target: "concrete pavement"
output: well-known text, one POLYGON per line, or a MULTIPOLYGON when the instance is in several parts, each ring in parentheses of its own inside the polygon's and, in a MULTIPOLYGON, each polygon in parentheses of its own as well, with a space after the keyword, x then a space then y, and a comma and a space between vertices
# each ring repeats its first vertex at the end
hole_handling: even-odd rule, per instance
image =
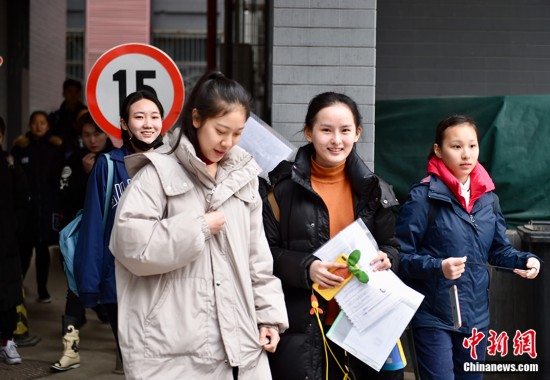
POLYGON ((53 301, 49 304, 42 304, 37 302, 34 260, 24 281, 27 294, 25 303, 27 309, 30 335, 38 336, 42 339, 37 345, 30 347, 17 347, 23 361, 21 365, 9 366, 0 362, 0 379, 7 380, 48 379, 71 380, 86 379, 109 380, 125 380, 124 375, 113 374, 112 371, 115 367, 116 357, 116 347, 110 326, 100 322, 93 310, 87 310, 87 322, 80 330, 80 350, 81 364, 80 368, 62 372, 50 373, 50 365, 59 359, 63 350, 61 330, 61 316, 64 312, 66 291, 66 282, 59 258, 59 253, 56 249, 52 249, 49 281, 47 286, 53 301))

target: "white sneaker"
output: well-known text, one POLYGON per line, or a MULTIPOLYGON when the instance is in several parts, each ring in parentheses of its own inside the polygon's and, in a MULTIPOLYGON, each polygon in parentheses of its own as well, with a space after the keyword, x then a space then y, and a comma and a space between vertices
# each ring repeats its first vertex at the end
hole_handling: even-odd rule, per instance
POLYGON ((20 355, 19 354, 16 349, 17 345, 15 344, 13 340, 8 340, 6 346, 0 346, 0 359, 3 359, 5 363, 10 364, 20 364, 22 360, 20 355))

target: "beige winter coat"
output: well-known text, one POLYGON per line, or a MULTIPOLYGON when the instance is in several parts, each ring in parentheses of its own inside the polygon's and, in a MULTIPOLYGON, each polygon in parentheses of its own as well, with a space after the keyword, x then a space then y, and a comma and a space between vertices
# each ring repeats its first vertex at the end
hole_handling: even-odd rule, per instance
POLYGON ((239 367, 239 379, 271 379, 267 357, 259 341, 259 325, 277 325, 281 333, 289 326, 280 282, 272 273, 272 257, 264 234, 257 176, 259 167, 248 153, 236 146, 220 161, 216 181, 208 175, 205 164, 197 158, 189 141, 184 136, 176 151, 169 155, 167 146, 156 151, 127 157, 126 165, 132 181, 120 200, 111 237, 110 248, 116 259, 116 277, 118 300, 119 337, 127 379, 233 379, 232 367, 239 367), (211 236, 203 216, 210 209, 224 212, 226 223, 221 233, 211 236))

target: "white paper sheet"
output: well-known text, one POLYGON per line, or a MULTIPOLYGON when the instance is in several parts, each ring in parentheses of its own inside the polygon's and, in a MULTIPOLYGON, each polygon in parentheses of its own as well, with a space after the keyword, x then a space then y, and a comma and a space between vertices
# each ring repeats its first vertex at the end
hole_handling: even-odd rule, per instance
POLYGON ((341 291, 336 294, 335 298, 341 309, 343 309, 358 331, 363 331, 368 328, 377 320, 384 317, 402 298, 398 288, 393 282, 392 272, 387 271, 381 272, 372 272, 368 274, 370 278, 368 283, 364 284, 360 282, 355 278, 350 281, 341 291))
POLYGON ((251 153, 254 158, 262 170, 261 176, 267 179, 267 174, 277 166, 283 160, 291 159, 297 149, 292 144, 279 134, 272 128, 264 122, 256 115, 252 113, 247 120, 242 134, 238 144, 242 148, 251 153))
POLYGON ((342 253, 349 255, 353 250, 358 249, 361 251, 361 257, 358 266, 362 268, 369 266, 369 263, 377 256, 378 250, 378 245, 368 229, 361 219, 357 219, 318 249, 313 255, 324 261, 331 262, 335 260, 342 253))
POLYGON ((403 333, 423 299, 423 295, 409 288, 411 290, 403 300, 395 305, 384 317, 374 321, 369 327, 362 332, 356 329, 351 321, 346 315, 344 311, 341 311, 338 317, 326 335, 329 339, 377 371, 381 369, 396 343, 403 333))

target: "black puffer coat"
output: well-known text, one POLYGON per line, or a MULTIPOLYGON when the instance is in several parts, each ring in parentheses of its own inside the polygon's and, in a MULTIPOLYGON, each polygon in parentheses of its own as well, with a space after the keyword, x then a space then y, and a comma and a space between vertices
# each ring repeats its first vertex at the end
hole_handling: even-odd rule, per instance
POLYGON ((58 230, 60 226, 60 216, 58 212, 57 197, 60 175, 64 160, 61 139, 48 133, 40 138, 36 138, 30 132, 17 138, 12 149, 12 153, 25 172, 30 191, 30 205, 25 228, 25 239, 29 239, 34 243, 43 242, 51 244, 56 244, 58 240, 58 230))
POLYGON ((17 305, 22 302, 21 267, 18 245, 17 235, 23 232, 23 217, 28 207, 28 191, 26 179, 22 169, 12 156, 3 151, 0 146, 0 269, 0 310, 6 310, 17 305))
MULTIPOLYGON (((285 161, 279 164, 270 174, 271 187, 280 210, 280 223, 276 220, 266 197, 264 204, 264 226, 274 259, 274 274, 280 278, 282 282, 289 319, 290 327, 281 337, 276 353, 269 356, 274 380, 322 379, 324 371, 322 365, 324 353, 322 339, 315 315, 310 315, 312 289, 308 273, 310 265, 315 258, 312 253, 330 239, 329 232, 329 217, 327 208, 323 201, 313 190, 310 178, 310 158, 314 150, 313 145, 309 144, 298 150, 294 163, 285 161)), ((373 235, 382 251, 386 252, 392 263, 392 269, 397 272, 399 260, 399 248, 394 232, 395 218, 391 207, 398 204, 391 186, 372 173, 353 149, 347 159, 345 171, 349 175, 352 187, 355 219, 360 217, 373 235)), ((321 308, 326 308, 325 300, 318 296, 321 308)))

